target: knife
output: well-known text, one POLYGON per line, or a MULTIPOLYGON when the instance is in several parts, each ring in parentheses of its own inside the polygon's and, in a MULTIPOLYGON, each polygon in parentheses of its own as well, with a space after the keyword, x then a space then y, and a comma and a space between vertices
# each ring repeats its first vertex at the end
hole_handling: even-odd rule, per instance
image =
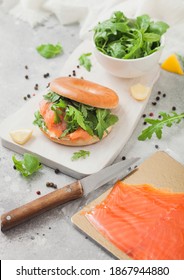
POLYGON ((140 159, 138 158, 133 158, 128 160, 119 162, 103 169, 98 172, 83 178, 83 179, 74 182, 66 186, 41 197, 26 204, 1 215, 1 231, 5 231, 10 229, 36 216, 56 207, 69 201, 74 200, 83 196, 99 188, 107 183, 112 180, 117 179, 115 180, 121 179, 129 174, 132 170, 131 166, 140 159))

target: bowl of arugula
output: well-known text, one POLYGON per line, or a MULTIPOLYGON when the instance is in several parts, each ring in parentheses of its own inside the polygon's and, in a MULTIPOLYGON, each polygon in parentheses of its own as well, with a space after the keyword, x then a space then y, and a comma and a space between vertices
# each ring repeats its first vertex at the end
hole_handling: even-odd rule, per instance
POLYGON ((134 19, 127 18, 121 11, 117 11, 108 19, 97 24, 94 29, 94 34, 93 38, 95 47, 94 50, 95 55, 98 61, 104 69, 113 75, 119 77, 128 78, 132 78, 141 76, 152 70, 158 64, 164 45, 164 34, 170 26, 162 21, 155 21, 151 19, 149 15, 143 15, 139 16, 134 19))

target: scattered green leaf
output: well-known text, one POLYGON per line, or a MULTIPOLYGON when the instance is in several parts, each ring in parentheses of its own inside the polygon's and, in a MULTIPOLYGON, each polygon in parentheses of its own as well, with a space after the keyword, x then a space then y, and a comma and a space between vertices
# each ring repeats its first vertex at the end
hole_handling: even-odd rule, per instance
POLYGON ((39 170, 43 166, 40 163, 39 159, 37 157, 27 153, 25 153, 23 157, 23 160, 20 160, 20 161, 16 159, 15 155, 12 156, 12 159, 14 163, 16 170, 17 170, 25 177, 32 175, 34 173, 39 170))
POLYGON ((71 157, 72 161, 77 160, 80 158, 83 158, 84 159, 90 155, 90 152, 88 151, 82 150, 77 151, 79 152, 74 152, 72 158, 71 157))
POLYGON ((163 117, 162 118, 161 120, 157 119, 153 119, 147 118, 144 121, 151 125, 150 126, 143 130, 139 137, 138 136, 138 140, 143 141, 147 139, 151 139, 154 133, 155 135, 156 133, 157 138, 160 139, 162 138, 162 128, 163 130, 164 126, 171 127, 174 123, 177 124, 181 122, 181 121, 184 117, 184 113, 178 114, 175 112, 171 112, 171 114, 166 113, 164 112, 160 112, 159 115, 163 117))
POLYGON ((49 44, 45 44, 39 45, 36 49, 40 55, 48 59, 48 58, 52 58, 62 53, 63 51, 63 49, 60 43, 55 44, 57 45, 49 44))
POLYGON ((86 69, 86 70, 90 72, 91 71, 92 63, 91 65, 91 60, 89 58, 90 55, 91 57, 92 53, 86 53, 82 54, 79 58, 79 62, 81 66, 82 64, 86 69))

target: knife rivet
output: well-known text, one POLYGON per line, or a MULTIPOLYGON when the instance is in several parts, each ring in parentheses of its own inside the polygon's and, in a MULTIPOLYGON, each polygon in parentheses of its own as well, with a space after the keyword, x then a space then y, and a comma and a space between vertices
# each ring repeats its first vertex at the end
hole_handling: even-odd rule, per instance
POLYGON ((71 192, 72 191, 69 185, 66 189, 67 192, 71 192))
POLYGON ((8 215, 6 218, 6 220, 10 221, 11 220, 11 216, 8 215))

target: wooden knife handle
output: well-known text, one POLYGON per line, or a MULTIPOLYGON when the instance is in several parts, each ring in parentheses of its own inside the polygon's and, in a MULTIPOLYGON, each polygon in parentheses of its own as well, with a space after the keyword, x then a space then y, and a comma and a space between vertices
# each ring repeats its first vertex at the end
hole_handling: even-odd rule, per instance
POLYGON ((17 208, 6 213, 1 216, 1 229, 3 232, 14 227, 15 226, 20 224, 34 217, 58 206, 69 201, 82 197, 83 193, 83 189, 79 180, 74 182, 60 189, 54 191, 35 200, 17 208))

